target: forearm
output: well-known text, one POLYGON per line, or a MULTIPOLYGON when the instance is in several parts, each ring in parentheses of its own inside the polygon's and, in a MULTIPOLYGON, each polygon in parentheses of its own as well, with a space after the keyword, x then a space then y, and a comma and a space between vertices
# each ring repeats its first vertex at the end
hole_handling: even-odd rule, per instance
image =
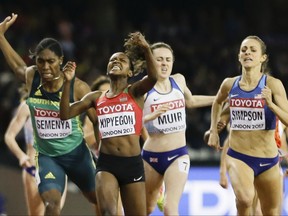
POLYGON ((71 82, 66 80, 65 82, 64 80, 64 85, 62 94, 60 102, 60 116, 61 120, 66 120, 70 118, 70 105, 69 101, 70 89, 71 82))
POLYGON ((197 108, 202 107, 211 106, 215 98, 215 96, 210 96, 198 95, 194 95, 192 96, 193 100, 189 108, 197 108))
POLYGON ((97 121, 93 126, 94 132, 94 136, 96 143, 98 149, 99 147, 100 142, 99 129, 99 125, 97 121))
POLYGON ((274 103, 272 103, 274 104, 269 107, 277 116, 282 123, 286 126, 288 126, 288 112, 286 112, 286 111, 282 109, 274 103))
POLYGON ((220 174, 226 174, 227 171, 226 160, 227 151, 229 146, 228 143, 228 137, 227 137, 224 142, 223 148, 221 153, 220 162, 220 174))
POLYGON ((222 108, 221 104, 220 104, 216 101, 215 100, 212 106, 211 113, 211 119, 210 132, 217 133, 218 133, 217 124, 220 118, 221 106, 222 108))
POLYGON ((15 139, 14 136, 8 133, 9 134, 5 134, 5 142, 10 151, 16 156, 19 161, 19 165, 22 166, 25 161, 28 160, 29 160, 29 158, 26 153, 22 151, 22 150, 19 146, 15 139))
POLYGON ((96 147, 97 145, 98 147, 96 140, 93 130, 91 132, 87 132, 85 133, 84 131, 85 136, 84 137, 86 142, 91 149, 95 149, 96 147))
POLYGON ((12 47, 7 40, 4 35, 0 35, 0 47, 7 63, 19 79, 25 82, 25 71, 27 67, 26 63, 24 61, 19 55, 12 47))
POLYGON ((142 127, 141 133, 141 137, 144 142, 148 139, 149 135, 147 129, 144 127, 142 127))
POLYGON ((157 69, 155 60, 152 52, 150 48, 150 47, 144 49, 144 53, 146 61, 147 67, 147 74, 149 78, 149 79, 154 80, 152 81, 156 83, 157 79, 157 69))
POLYGON ((93 125, 90 119, 86 115, 85 120, 85 122, 83 126, 84 137, 86 141, 87 144, 92 148, 94 148, 96 142, 96 138, 95 138, 93 125))
POLYGON ((146 123, 150 121, 155 119, 156 118, 158 117, 153 114, 155 113, 151 113, 144 116, 144 123, 146 123))

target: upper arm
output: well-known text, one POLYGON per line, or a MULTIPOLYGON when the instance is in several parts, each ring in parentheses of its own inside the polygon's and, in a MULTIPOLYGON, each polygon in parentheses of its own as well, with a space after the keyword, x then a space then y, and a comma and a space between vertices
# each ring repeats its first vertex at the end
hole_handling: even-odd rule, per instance
POLYGON ((74 85, 74 93, 75 101, 71 106, 70 114, 75 117, 75 113, 82 113, 86 111, 89 118, 93 124, 95 123, 97 118, 96 117, 95 106, 94 101, 95 103, 96 99, 100 97, 102 93, 101 91, 95 91, 91 92, 91 90, 88 84, 76 78, 74 85))
POLYGON ((31 67, 27 67, 25 73, 24 77, 25 76, 24 80, 25 79, 26 86, 28 90, 28 93, 30 93, 31 88, 33 80, 34 75, 36 71, 36 66, 29 66, 31 67))
POLYGON ((146 93, 154 87, 155 83, 156 82, 151 81, 148 76, 144 76, 142 79, 135 82, 130 86, 129 91, 133 97, 138 98, 144 96, 145 92, 146 93))
POLYGON ((216 102, 220 104, 224 102, 228 97, 229 92, 231 89, 234 82, 236 78, 228 78, 224 79, 216 95, 215 102, 216 102))
MULTIPOLYGON (((74 83, 73 90, 74 101, 69 107, 69 103, 67 109, 65 112, 66 117, 65 118, 61 117, 64 119, 69 118, 72 118, 79 115, 83 113, 93 106, 93 100, 91 92, 89 86, 84 82, 76 78, 74 83)), ((59 109, 64 109, 64 107, 62 107, 59 109)), ((62 99, 61 97, 61 101, 62 103, 62 99)))
POLYGON ((276 105, 280 107, 281 109, 286 110, 288 106, 287 96, 286 91, 284 87, 282 82, 280 80, 269 76, 267 80, 267 84, 268 88, 270 88, 272 92, 273 99, 276 105))
POLYGON ((183 75, 179 74, 176 74, 175 78, 176 78, 177 83, 183 92, 184 94, 185 102, 187 107, 192 107, 195 101, 194 100, 192 93, 188 87, 187 86, 186 81, 183 75))
POLYGON ((222 110, 221 114, 220 115, 220 121, 225 122, 225 123, 229 122, 230 115, 230 111, 229 104, 226 102, 223 107, 222 110))
POLYGON ((26 104, 24 100, 19 106, 15 115, 10 122, 5 134, 5 138, 6 140, 6 136, 12 136, 15 138, 16 136, 20 131, 23 127, 27 119, 30 115, 29 109, 27 104, 26 104))
POLYGON ((171 76, 174 79, 178 86, 180 88, 184 95, 185 101, 187 107, 193 107, 194 102, 195 104, 195 99, 193 97, 192 93, 188 87, 187 86, 185 78, 182 74, 178 73, 175 74, 171 76))
MULTIPOLYGON (((87 113, 92 113, 90 108, 94 107, 94 101, 99 97, 97 93, 95 92, 88 92, 81 100, 75 101, 75 102, 71 104, 70 109, 70 117, 74 117, 78 115, 87 111, 87 113)), ((89 117, 92 122, 94 121, 93 118, 91 120, 90 115, 91 114, 88 114, 89 117)))

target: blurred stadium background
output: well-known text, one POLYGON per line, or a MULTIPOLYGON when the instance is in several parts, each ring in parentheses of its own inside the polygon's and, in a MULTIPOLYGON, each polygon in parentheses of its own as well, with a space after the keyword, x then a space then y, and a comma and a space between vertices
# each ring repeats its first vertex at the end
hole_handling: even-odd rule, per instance
MULTIPOLYGON (((19 15, 15 24, 7 31, 6 36, 18 53, 20 53, 28 64, 32 63, 29 57, 29 49, 33 49, 38 42, 44 37, 54 37, 62 42, 65 53, 65 60, 75 60, 77 64, 77 76, 90 84, 97 75, 106 73, 106 65, 109 58, 112 53, 123 49, 123 41, 129 32, 138 30, 144 33, 150 42, 164 41, 172 46, 176 58, 173 73, 182 73, 186 78, 187 84, 193 94, 210 95, 215 95, 224 77, 239 75, 239 65, 237 61, 237 55, 241 41, 248 35, 258 35, 267 45, 270 56, 270 66, 272 75, 281 79, 287 91, 288 77, 288 30, 287 26, 288 14, 288 1, 284 0, 200 0, 149 0, 143 1, 121 0, 87 0, 83 1, 73 0, 27 0, 0 0, 0 21, 13 12, 19 15)), ((17 89, 20 84, 6 63, 2 54, 0 54, 0 114, 1 118, 0 133, 0 172, 7 168, 13 172, 20 172, 16 158, 10 153, 3 141, 3 136, 15 109, 19 103, 19 97, 17 89)), ((218 166, 220 154, 203 143, 203 134, 210 126, 210 107, 197 109, 187 110, 187 140, 192 166, 218 166)), ((2 182, 11 178, 0 173, 0 192, 4 188, 2 182)), ((19 134, 18 139, 24 149, 24 143, 23 134, 19 134)), ((21 184, 20 178, 15 180, 21 184)), ((220 139, 224 139, 224 133, 220 139)))

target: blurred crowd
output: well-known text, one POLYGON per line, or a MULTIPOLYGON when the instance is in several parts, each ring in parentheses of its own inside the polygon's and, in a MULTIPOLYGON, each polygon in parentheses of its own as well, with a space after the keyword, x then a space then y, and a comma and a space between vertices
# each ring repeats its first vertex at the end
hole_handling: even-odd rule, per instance
MULTIPOLYGON (((128 33, 137 30, 143 32, 151 43, 163 41, 171 45, 175 55, 174 73, 182 73, 186 78, 187 84, 193 94, 210 95, 215 95, 221 83, 225 77, 239 75, 238 54, 240 43, 247 35, 257 35, 264 40, 268 48, 270 63, 271 73, 282 80, 285 86, 288 82, 288 29, 286 25, 288 4, 287 0, 257 0, 253 1, 245 0, 180 0, 176 1, 164 0, 139 1, 123 0, 87 0, 83 1, 69 0, 43 0, 39 1, 35 0, 24 1, 20 0, 0 0, 0 21, 13 12, 19 14, 16 22, 5 34, 13 46, 24 57, 28 65, 32 63, 29 53, 43 37, 53 37, 61 41, 65 52, 65 60, 73 60, 77 62, 77 76, 89 84, 99 75, 106 73, 106 63, 112 52, 123 50, 123 42, 128 33)), ((19 102, 18 89, 20 83, 9 69, 2 55, 0 55, 0 111, 1 115, 0 138, 0 151, 7 151, 3 141, 3 135, 12 116, 15 108, 19 102)), ((199 151, 209 153, 201 159, 210 160, 215 155, 214 150, 208 148, 202 140, 203 134, 210 124, 210 107, 187 111, 187 143, 192 153, 199 151)))

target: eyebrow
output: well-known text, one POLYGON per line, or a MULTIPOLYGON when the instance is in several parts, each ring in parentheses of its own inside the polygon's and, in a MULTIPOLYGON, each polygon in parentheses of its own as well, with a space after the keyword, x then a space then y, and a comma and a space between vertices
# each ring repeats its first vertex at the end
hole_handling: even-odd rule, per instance
POLYGON ((251 46, 242 46, 242 48, 257 48, 257 46, 253 46, 255 45, 251 46))
POLYGON ((36 60, 41 60, 45 61, 56 60, 56 58, 51 57, 53 58, 49 58, 37 57, 36 60))

